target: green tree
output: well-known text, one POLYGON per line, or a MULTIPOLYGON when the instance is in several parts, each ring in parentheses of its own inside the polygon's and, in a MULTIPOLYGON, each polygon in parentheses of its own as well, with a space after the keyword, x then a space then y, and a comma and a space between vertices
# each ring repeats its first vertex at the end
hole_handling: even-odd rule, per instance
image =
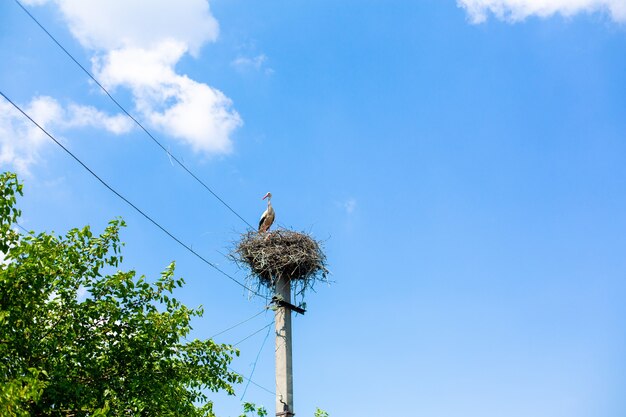
POLYGON ((16 197, 22 194, 22 187, 14 174, 7 173, 0 175, 0 253, 2 260, 0 267, 0 416, 213 416, 212 405, 205 393, 220 390, 233 394, 233 384, 240 382, 240 376, 228 370, 227 366, 238 352, 228 345, 217 344, 210 340, 186 341, 192 317, 201 316, 203 310, 187 308, 171 294, 184 280, 174 278, 174 264, 169 265, 157 280, 151 283, 133 271, 124 272, 116 270, 122 259, 119 232, 125 223, 119 219, 111 222, 101 234, 95 236, 89 227, 71 230, 64 236, 47 233, 20 235, 14 229, 21 213, 16 207, 16 197))

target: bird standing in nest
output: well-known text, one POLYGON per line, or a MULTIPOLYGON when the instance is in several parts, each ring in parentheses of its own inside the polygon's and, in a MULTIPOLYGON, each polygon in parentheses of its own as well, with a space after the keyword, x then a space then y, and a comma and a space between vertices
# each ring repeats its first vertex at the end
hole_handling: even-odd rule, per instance
POLYGON ((258 232, 265 232, 269 230, 274 221, 275 217, 275 212, 271 204, 271 199, 272 195, 269 191, 262 199, 267 199, 267 208, 262 215, 259 223, 259 227, 258 232))

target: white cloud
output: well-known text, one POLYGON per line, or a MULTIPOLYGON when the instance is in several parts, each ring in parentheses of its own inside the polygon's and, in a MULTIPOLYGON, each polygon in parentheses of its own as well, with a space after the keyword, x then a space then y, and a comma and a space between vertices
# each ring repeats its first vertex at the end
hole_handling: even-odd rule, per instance
POLYGON ((91 127, 104 129, 112 133, 117 135, 129 132, 134 126, 133 122, 126 115, 121 113, 114 116, 110 116, 105 113, 100 111, 93 107, 74 104, 70 104, 65 112, 65 117, 59 120, 59 124, 64 127, 91 127))
POLYGON ((169 95, 175 99, 176 103, 161 112, 153 110, 145 112, 153 124, 162 130, 192 146, 193 150, 220 153, 229 153, 232 148, 232 142, 229 138, 232 132, 242 124, 239 115, 231 110, 232 101, 218 90, 212 88, 208 85, 196 82, 186 77, 178 77, 175 83, 168 85, 169 95))
MULTIPOLYGON (((72 33, 81 44, 93 53, 92 63, 95 76, 109 89, 124 88, 131 90, 136 110, 151 126, 179 140, 196 151, 208 153, 229 153, 232 149, 231 136, 234 130, 242 124, 239 114, 233 109, 232 101, 217 89, 176 72, 175 65, 188 53, 197 57, 203 44, 216 40, 219 32, 218 23, 211 14, 209 4, 206 0, 90 0, 48 0, 58 5, 72 33)), ((42 0, 30 0, 38 3, 42 0)))
POLYGON ((44 5, 46 2, 47 4, 49 0, 22 0, 21 2, 26 5, 35 6, 44 5))
POLYGON ((94 58, 93 62, 94 70, 103 84, 110 88, 122 86, 131 90, 137 110, 154 126, 189 145, 196 151, 203 151, 209 153, 229 153, 232 148, 231 134, 242 123, 238 114, 232 110, 232 101, 221 92, 205 84, 197 82, 184 75, 177 74, 173 67, 186 51, 186 45, 180 42, 165 41, 149 50, 138 48, 127 48, 111 51, 104 56, 94 58))
POLYGON ((530 16, 548 17, 557 14, 565 16, 571 16, 580 13, 607 12, 615 22, 626 23, 626 0, 457 0, 457 4, 466 10, 472 23, 481 23, 487 20, 490 13, 499 19, 511 22, 521 21, 530 16))
POLYGON ((357 203, 355 199, 353 198, 349 198, 348 200, 343 203, 343 207, 345 210, 347 214, 352 214, 355 210, 357 206, 357 203))
POLYGON ((259 71, 264 68, 264 74, 272 74, 274 71, 270 68, 266 67, 267 60, 267 56, 264 54, 260 54, 253 57, 240 56, 231 62, 232 66, 241 71, 245 71, 252 70, 259 71))
MULTIPOLYGON (((0 103, 0 165, 12 165, 18 172, 27 174, 30 167, 38 158, 40 148, 47 139, 43 133, 20 113, 9 103, 3 100, 0 103)), ((44 128, 63 111, 56 101, 48 97, 36 97, 24 110, 44 128)))
POLYGON ((111 50, 129 47, 150 49, 164 40, 169 39, 184 42, 195 55, 206 41, 215 41, 219 33, 219 25, 210 12, 209 3, 205 0, 88 0, 29 0, 26 4, 39 5, 46 3, 54 3, 59 7, 74 36, 84 47, 95 50, 111 50))
MULTIPOLYGON (((1 100, 0 105, 0 165, 10 165, 21 174, 28 174, 30 167, 38 161, 41 148, 50 141, 42 131, 24 116, 7 101, 1 100)), ((48 130, 55 129, 61 130, 76 127, 94 127, 103 128, 115 134, 125 133, 132 128, 131 122, 121 115, 109 116, 91 107, 70 104, 65 109, 53 98, 46 96, 39 96, 32 99, 30 103, 22 107, 25 112, 44 129, 48 130)))

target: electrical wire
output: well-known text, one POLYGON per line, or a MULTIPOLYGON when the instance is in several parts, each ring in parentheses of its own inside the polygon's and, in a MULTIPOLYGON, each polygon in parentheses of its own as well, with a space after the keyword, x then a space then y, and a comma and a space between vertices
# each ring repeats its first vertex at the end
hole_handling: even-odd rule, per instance
POLYGON ((261 353, 269 336, 271 328, 269 326, 265 337, 258 352, 251 371, 250 376, 246 385, 243 393, 240 400, 243 401, 243 397, 244 398, 250 383, 256 367, 258 361, 261 353))
POLYGON ((25 233, 30 234, 30 232, 25 228, 21 225, 17 223, 15 223, 19 228, 25 232, 25 233))
POLYGON ((272 395, 276 396, 276 393, 267 388, 260 385, 251 379, 236 371, 230 367, 226 367, 232 372, 233 372, 249 382, 250 383, 267 392, 272 395))
POLYGON ((199 259, 238 285, 255 295, 263 298, 267 298, 237 280, 198 253, 189 246, 176 237, 151 217, 127 199, 101 178, 75 155, 35 121, 15 103, 0 90, 0 94, 21 113, 27 118, 45 134, 59 146, 86 170, 103 185, 118 197, 130 206, 155 226, 188 251, 193 254, 199 259))
POLYGON ((247 340, 252 337, 258 333, 271 326, 272 324, 273 326, 273 321, 268 324, 260 329, 249 335, 232 345, 232 346, 236 346, 247 340))
POLYGON ((248 318, 226 329, 221 331, 210 337, 210 339, 214 339, 216 337, 233 329, 255 318, 266 311, 270 307, 265 307, 263 310, 248 318))
MULTIPOLYGON (((229 366, 227 366, 227 369, 241 377, 245 380, 272 395, 276 395, 276 393, 252 380, 252 379, 247 377, 241 373, 235 370, 229 366)), ((190 342, 192 341, 190 340, 184 336, 182 336, 185 341, 190 342)))
POLYGON ((227 203, 220 197, 204 182, 196 175, 181 161, 167 150, 165 146, 158 140, 133 116, 123 107, 101 83, 56 39, 22 4, 19 0, 14 0, 19 6, 52 40, 95 84, 99 86, 102 90, 116 105, 127 116, 146 134, 150 137, 155 144, 159 147, 174 161, 185 171, 220 202, 249 227, 254 230, 255 228, 240 215, 227 203))

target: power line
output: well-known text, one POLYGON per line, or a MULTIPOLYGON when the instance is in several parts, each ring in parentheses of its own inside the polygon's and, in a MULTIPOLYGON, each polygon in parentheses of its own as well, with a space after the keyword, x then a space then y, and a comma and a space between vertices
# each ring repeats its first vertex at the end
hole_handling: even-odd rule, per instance
POLYGON ((232 372, 233 372, 249 382, 250 383, 267 392, 270 394, 275 396, 276 394, 275 392, 270 390, 270 389, 264 387, 255 382, 251 379, 236 371, 230 367, 226 367, 232 372))
POLYGON ((21 113, 27 118, 45 134, 59 146, 103 185, 135 210, 154 225, 176 242, 205 263, 210 266, 235 283, 255 295, 264 298, 264 296, 253 290, 237 280, 198 253, 189 246, 176 237, 147 214, 127 199, 101 178, 76 156, 35 121, 16 104, 4 94, 1 90, 0 94, 21 113))
POLYGON ((154 143, 160 147, 163 151, 204 188, 241 220, 252 229, 256 229, 240 215, 227 203, 221 198, 204 182, 199 178, 182 162, 175 156, 168 151, 162 143, 158 140, 133 116, 120 104, 98 80, 55 38, 22 4, 19 0, 14 0, 19 6, 53 41, 92 81, 101 88, 106 95, 115 103, 120 110, 124 113, 151 138, 154 143))
MULTIPOLYGON (((239 376, 243 378, 245 380, 263 390, 270 394, 275 396, 277 394, 276 393, 252 380, 252 379, 247 377, 241 373, 235 370, 229 366, 227 366, 227 369, 239 376)), ((190 342, 192 341, 190 340, 184 336, 182 336, 185 341, 190 342)))
POLYGON ((265 326, 249 335, 237 342, 233 344, 232 345, 232 346, 236 346, 247 340, 253 336, 267 328, 273 324, 273 321, 271 322, 265 326))
MULTIPOLYGON (((276 393, 265 387, 257 383, 251 379, 240 373, 229 366, 227 366, 227 369, 239 376, 250 383, 267 392, 272 395, 276 395, 276 393)), ((185 341, 190 342, 192 341, 190 340, 184 336, 182 336, 185 341)))
POLYGON ((265 307, 263 310, 248 318, 226 329, 221 331, 210 337, 210 339, 214 339, 214 338, 235 328, 255 318, 266 311, 269 307, 265 307))
POLYGON ((21 225, 17 223, 16 224, 17 226, 26 233, 29 234, 31 233, 25 228, 21 225))
MULTIPOLYGON (((270 333, 271 327, 268 326, 268 329, 265 337, 258 352, 255 360, 250 374, 250 378, 252 378, 253 375, 258 361, 261 353, 270 333)), ((244 389, 244 391, 242 395, 240 400, 243 400, 247 391, 249 384, 251 380, 252 379, 248 379, 248 381, 244 389)))

